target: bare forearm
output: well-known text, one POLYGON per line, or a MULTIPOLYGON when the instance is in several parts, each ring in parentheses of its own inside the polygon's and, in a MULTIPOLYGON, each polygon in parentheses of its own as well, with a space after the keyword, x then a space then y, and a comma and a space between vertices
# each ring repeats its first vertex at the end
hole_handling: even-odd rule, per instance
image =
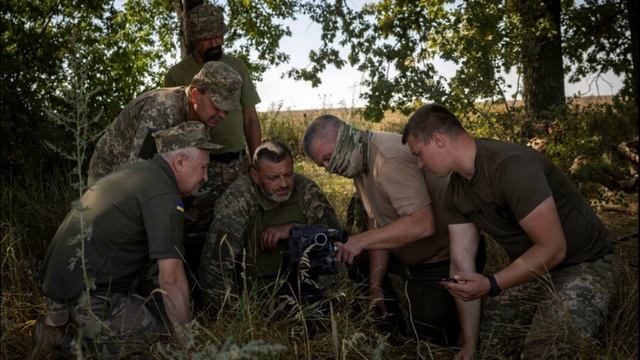
POLYGON ((420 209, 410 215, 404 216, 389 224, 380 228, 370 230, 351 237, 350 239, 360 243, 363 249, 368 250, 385 250, 403 247, 411 243, 427 236, 431 236, 435 231, 435 225, 430 207, 420 209))
POLYGON ((531 239, 532 246, 513 262, 494 275, 500 288, 505 289, 533 279, 546 273, 564 260, 566 253, 566 241, 560 219, 553 199, 551 196, 546 199, 519 222, 522 228, 531 239))
POLYGON ((244 109, 243 110, 244 132, 250 155, 252 157, 255 150, 262 142, 261 133, 261 128, 258 116, 255 107, 249 107, 244 109))
POLYGON ((186 278, 185 278, 183 283, 172 286, 161 286, 162 290, 164 291, 163 298, 167 315, 171 323, 172 327, 175 331, 185 325, 190 321, 191 317, 189 303, 190 299, 188 285, 186 278))
POLYGON ((501 270, 494 274, 497 282, 502 289, 506 289, 525 282, 530 281, 544 274, 562 262, 564 258, 563 254, 559 253, 554 249, 545 248, 539 245, 535 244, 510 264, 501 270))
POLYGON ((384 277, 386 273, 390 254, 387 250, 373 250, 369 251, 370 261, 370 275, 369 284, 371 289, 382 289, 382 285, 384 277))
POLYGON ((180 331, 191 319, 189 301, 189 289, 182 261, 178 259, 163 259, 158 260, 159 270, 159 281, 163 296, 164 305, 170 324, 177 339, 183 347, 186 347, 186 342, 180 331))

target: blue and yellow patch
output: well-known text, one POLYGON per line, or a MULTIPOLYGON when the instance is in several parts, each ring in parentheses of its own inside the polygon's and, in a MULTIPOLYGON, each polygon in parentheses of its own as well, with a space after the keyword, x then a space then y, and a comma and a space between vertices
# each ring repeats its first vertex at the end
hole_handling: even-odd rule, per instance
POLYGON ((184 213, 184 205, 182 201, 183 200, 177 200, 176 205, 176 210, 179 212, 184 213))

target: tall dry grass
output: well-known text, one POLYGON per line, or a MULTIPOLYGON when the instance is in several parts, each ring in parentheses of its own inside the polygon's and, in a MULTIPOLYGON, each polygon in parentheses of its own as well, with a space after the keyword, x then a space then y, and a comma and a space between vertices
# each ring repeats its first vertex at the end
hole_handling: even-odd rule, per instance
MULTIPOLYGON (((194 343, 193 359, 225 358, 310 359, 414 359, 420 357, 438 359, 451 358, 456 349, 441 349, 408 337, 404 344, 391 343, 390 339, 378 333, 365 311, 352 311, 354 303, 366 303, 343 272, 334 290, 329 294, 331 305, 328 311, 310 307, 294 307, 286 313, 278 313, 273 307, 273 294, 260 289, 253 289, 232 299, 228 310, 218 317, 204 312, 194 312, 195 321, 188 334, 194 343), (311 334, 303 321, 315 317, 324 330, 315 335, 311 334)), ((0 221, 2 256, 2 330, 1 347, 3 359, 22 359, 29 349, 31 332, 35 320, 44 310, 35 275, 49 240, 66 213, 75 194, 66 175, 70 169, 49 169, 49 175, 39 176, 37 171, 25 180, 16 181, 8 174, 2 173, 2 217, 0 221)), ((571 345, 577 358, 633 359, 638 357, 638 238, 614 244, 615 250, 620 260, 621 276, 601 341, 595 344, 577 338, 571 345)), ((348 179, 330 175, 302 157, 299 142, 306 125, 316 116, 326 112, 347 119, 358 127, 400 132, 406 118, 391 113, 385 121, 375 124, 364 122, 353 109, 332 109, 308 111, 286 111, 276 109, 261 115, 264 137, 283 141, 296 152, 296 170, 316 180, 336 209, 344 225, 346 217, 346 208, 354 187, 348 179)), ((637 231, 637 194, 624 197, 626 213, 599 212, 615 237, 637 231)), ((152 358, 183 358, 185 353, 172 346, 155 344, 148 351, 152 358)), ((500 249, 490 242, 488 269, 496 269, 507 261, 500 249)), ((479 358, 502 359, 504 355, 490 350, 479 358)), ((548 329, 551 335, 555 329, 548 329)))

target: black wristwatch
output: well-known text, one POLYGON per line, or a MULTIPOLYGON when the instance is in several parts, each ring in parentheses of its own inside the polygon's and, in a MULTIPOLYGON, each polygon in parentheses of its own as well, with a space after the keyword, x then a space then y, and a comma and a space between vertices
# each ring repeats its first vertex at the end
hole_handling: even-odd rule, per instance
POLYGON ((502 290, 497 283, 496 278, 492 275, 488 276, 486 276, 488 279, 490 283, 490 288, 487 296, 494 297, 500 294, 502 290))

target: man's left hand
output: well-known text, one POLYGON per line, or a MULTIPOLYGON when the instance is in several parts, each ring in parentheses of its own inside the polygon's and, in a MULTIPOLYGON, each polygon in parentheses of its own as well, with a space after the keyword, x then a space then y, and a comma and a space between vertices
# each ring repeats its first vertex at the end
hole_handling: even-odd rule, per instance
POLYGON ((454 278, 458 283, 450 282, 445 282, 441 283, 451 294, 451 295, 464 301, 469 301, 480 298, 488 293, 490 288, 490 284, 488 278, 481 274, 475 273, 459 273, 454 276, 454 278))
POLYGON ((290 230, 293 225, 291 224, 282 224, 284 225, 273 226, 266 228, 262 233, 260 237, 260 242, 262 250, 271 250, 276 248, 280 240, 288 239, 290 230))

